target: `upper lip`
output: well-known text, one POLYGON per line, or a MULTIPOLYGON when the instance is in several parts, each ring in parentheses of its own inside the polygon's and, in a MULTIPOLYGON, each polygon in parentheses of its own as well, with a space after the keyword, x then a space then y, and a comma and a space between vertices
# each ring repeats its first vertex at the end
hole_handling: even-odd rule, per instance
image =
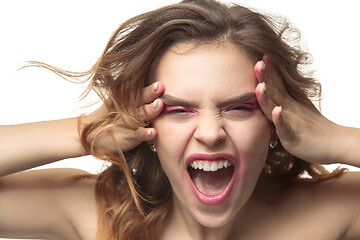
POLYGON ((192 153, 194 154, 190 154, 186 159, 186 166, 187 166, 192 162, 196 160, 207 160, 209 161, 214 160, 225 159, 230 161, 234 164, 236 163, 235 159, 236 159, 234 155, 227 153, 210 153, 212 154, 206 153, 192 153))

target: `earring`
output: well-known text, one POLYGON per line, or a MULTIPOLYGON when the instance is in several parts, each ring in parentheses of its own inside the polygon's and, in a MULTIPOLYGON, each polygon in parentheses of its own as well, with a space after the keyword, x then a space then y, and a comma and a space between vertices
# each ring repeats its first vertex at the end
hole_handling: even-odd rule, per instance
POLYGON ((135 175, 136 175, 137 171, 137 169, 136 168, 132 168, 132 174, 135 175))
POLYGON ((270 148, 274 149, 277 145, 278 144, 278 140, 274 140, 276 141, 270 141, 270 142, 269 146, 270 144, 270 148))
POLYGON ((156 152, 157 152, 157 150, 155 144, 150 144, 149 146, 151 150, 151 151, 156 152))

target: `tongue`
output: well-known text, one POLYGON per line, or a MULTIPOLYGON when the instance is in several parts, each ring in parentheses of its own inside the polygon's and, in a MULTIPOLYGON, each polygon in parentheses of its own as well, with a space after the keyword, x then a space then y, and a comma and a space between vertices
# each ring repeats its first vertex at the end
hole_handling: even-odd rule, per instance
POLYGON ((232 165, 231 167, 221 169, 213 172, 211 171, 196 170, 190 167, 189 169, 189 173, 192 180, 199 191, 206 195, 215 195, 221 192, 226 188, 230 181, 233 174, 234 169, 232 165))

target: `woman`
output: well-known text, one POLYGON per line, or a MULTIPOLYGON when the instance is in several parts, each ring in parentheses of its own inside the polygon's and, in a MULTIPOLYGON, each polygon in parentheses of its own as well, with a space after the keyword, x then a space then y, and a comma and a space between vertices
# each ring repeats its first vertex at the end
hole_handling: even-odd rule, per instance
MULTIPOLYGON (((31 124, 1 127, 1 183, 3 190, 0 196, 1 206, 6 206, 0 213, 0 231, 4 236, 61 239, 329 239, 350 239, 360 237, 358 174, 339 170, 329 173, 319 165, 339 162, 359 167, 359 130, 336 125, 322 116, 309 100, 319 95, 319 86, 313 78, 300 72, 300 66, 306 63, 306 54, 282 41, 291 28, 286 24, 281 27, 264 16, 239 6, 228 7, 215 1, 187 1, 138 16, 124 23, 114 34, 101 57, 91 70, 83 75, 91 79, 91 87, 104 99, 104 105, 92 114, 75 118, 31 124), (71 169, 19 172, 35 166, 85 154, 91 154, 113 163, 97 177, 71 169), (302 174, 310 174, 310 180, 301 179, 302 174)), ((63 76, 76 77, 74 73, 63 71, 41 63, 31 64, 46 67, 63 76)))

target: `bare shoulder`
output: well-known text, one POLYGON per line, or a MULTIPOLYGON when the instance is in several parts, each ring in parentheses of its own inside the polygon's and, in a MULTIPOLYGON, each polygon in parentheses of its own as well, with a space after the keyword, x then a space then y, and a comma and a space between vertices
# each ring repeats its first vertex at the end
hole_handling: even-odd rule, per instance
POLYGON ((339 203, 345 201, 349 203, 355 201, 353 202, 357 202, 360 196, 360 172, 345 172, 338 176, 325 180, 314 182, 300 182, 296 183, 297 186, 297 190, 305 194, 305 193, 309 194, 315 198, 320 200, 325 198, 334 203, 339 203))
POLYGON ((61 184, 57 193, 56 199, 60 199, 61 206, 64 210, 64 214, 67 216, 70 223, 78 235, 79 239, 86 240, 95 239, 97 228, 97 212, 95 191, 96 181, 96 177, 84 171, 76 169, 68 169, 66 170, 69 175, 58 178, 57 183, 61 184))
POLYGON ((337 231, 339 238, 335 239, 358 239, 360 236, 360 172, 346 172, 338 176, 322 181, 311 183, 310 182, 296 183, 295 185, 293 197, 291 197, 292 201, 308 211, 308 215, 312 215, 314 219, 318 219, 320 225, 316 226, 328 226, 323 230, 332 229, 328 232, 337 231))
POLYGON ((21 238, 67 239, 95 239, 96 234, 97 220, 95 190, 96 178, 84 171, 76 169, 45 169, 22 172, 6 176, 0 179, 0 205, 5 206, 0 213, 0 237, 21 238))

